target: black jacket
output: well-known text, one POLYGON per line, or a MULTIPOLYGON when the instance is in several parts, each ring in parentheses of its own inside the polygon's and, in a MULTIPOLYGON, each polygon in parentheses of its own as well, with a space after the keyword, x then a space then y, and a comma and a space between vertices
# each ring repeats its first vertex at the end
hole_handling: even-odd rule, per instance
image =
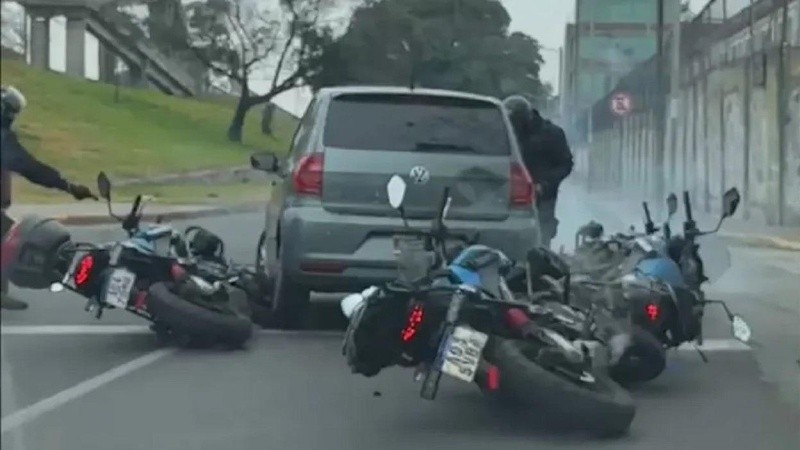
POLYGON ((525 139, 521 139, 520 145, 525 165, 535 184, 540 185, 541 191, 538 197, 543 200, 556 199, 560 183, 573 171, 573 157, 564 132, 559 126, 545 119, 539 129, 532 132, 525 139))
POLYGON ((25 149, 19 141, 16 134, 12 129, 3 127, 0 131, 0 193, 2 197, 2 208, 5 209, 11 205, 11 172, 20 174, 31 182, 44 187, 68 191, 68 184, 57 170, 37 160, 25 149))

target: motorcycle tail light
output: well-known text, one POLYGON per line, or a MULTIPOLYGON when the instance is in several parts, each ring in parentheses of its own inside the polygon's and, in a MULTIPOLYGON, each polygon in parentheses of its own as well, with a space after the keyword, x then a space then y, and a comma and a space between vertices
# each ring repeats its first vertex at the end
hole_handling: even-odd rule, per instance
POLYGON ((80 261, 73 277, 76 287, 80 288, 86 284, 90 281, 90 275, 95 263, 94 258, 91 254, 87 254, 80 261))
POLYGON ((660 311, 659 306, 655 303, 648 303, 645 307, 645 313, 647 317, 651 322, 655 322, 659 319, 660 315, 660 311))
POLYGON ((404 343, 408 343, 412 341, 417 333, 424 317, 424 311, 421 305, 414 305, 409 313, 406 321, 406 325, 401 332, 401 338, 404 343))
POLYGON ((485 388, 490 391, 497 391, 500 386, 500 375, 499 370, 495 365, 491 365, 487 368, 486 375, 485 388))
POLYGON ((16 256, 16 253, 19 248, 20 238, 20 229, 18 223, 11 227, 2 243, 2 250, 0 253, 0 268, 5 271, 11 263, 12 259, 16 256))

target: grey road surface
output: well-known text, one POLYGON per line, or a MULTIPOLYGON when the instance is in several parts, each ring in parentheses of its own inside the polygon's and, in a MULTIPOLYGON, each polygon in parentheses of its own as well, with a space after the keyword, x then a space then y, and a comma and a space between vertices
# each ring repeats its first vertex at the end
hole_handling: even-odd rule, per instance
MULTIPOLYGON (((708 311, 709 362, 704 364, 693 350, 675 350, 661 379, 633 390, 640 408, 629 435, 619 440, 599 441, 580 435, 552 433, 534 423, 522 423, 487 405, 474 387, 447 379, 438 400, 430 403, 418 398, 418 388, 407 371, 389 370, 372 379, 350 375, 340 354, 341 317, 335 304, 326 301, 317 305, 307 330, 295 333, 259 333, 244 351, 190 351, 160 348, 139 318, 112 310, 99 322, 82 311, 83 301, 68 293, 16 292, 32 304, 28 312, 2 312, 2 448, 10 450, 257 449, 337 450, 429 448, 442 449, 583 449, 589 447, 615 449, 800 449, 800 365, 800 316, 798 312, 800 255, 756 248, 731 248, 733 266, 710 290, 713 296, 725 299, 752 324, 755 342, 751 349, 732 342, 721 310, 708 311), (97 325, 112 326, 90 335, 97 325)), ((231 257, 251 261, 263 214, 254 213, 202 220, 202 224, 224 236, 231 257)), ((576 191, 567 191, 576 201, 565 201, 560 209, 563 242, 587 218, 601 214, 613 229, 615 215, 578 202, 576 191)), ((75 231, 77 239, 105 240, 121 233, 107 228, 88 228, 75 231)))

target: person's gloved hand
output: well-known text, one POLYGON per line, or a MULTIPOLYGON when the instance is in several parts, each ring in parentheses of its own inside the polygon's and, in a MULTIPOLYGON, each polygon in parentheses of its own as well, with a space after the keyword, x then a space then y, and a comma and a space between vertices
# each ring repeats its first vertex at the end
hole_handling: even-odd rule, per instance
POLYGON ((97 200, 97 198, 88 187, 82 185, 69 183, 68 186, 69 193, 77 200, 92 199, 97 200))

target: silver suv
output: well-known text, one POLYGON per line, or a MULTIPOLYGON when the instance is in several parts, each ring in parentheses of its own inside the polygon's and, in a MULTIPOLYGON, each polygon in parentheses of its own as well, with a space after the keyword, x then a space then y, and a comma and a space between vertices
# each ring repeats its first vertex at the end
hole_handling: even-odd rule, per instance
POLYGON ((286 329, 300 326, 310 301, 310 291, 351 292, 396 277, 392 239, 376 232, 403 228, 403 223, 387 201, 385 185, 394 173, 404 177, 408 185, 404 207, 411 226, 428 227, 444 187, 449 186, 452 197, 447 226, 454 232, 480 232, 480 242, 500 249, 513 259, 522 258, 527 250, 540 242, 534 202, 534 186, 524 166, 509 122, 500 102, 492 98, 450 91, 388 87, 343 87, 321 89, 308 107, 293 138, 291 152, 285 161, 265 153, 252 155, 251 162, 254 168, 277 174, 267 204, 266 224, 258 245, 257 265, 274 280, 272 301, 258 306, 273 324, 286 329))

